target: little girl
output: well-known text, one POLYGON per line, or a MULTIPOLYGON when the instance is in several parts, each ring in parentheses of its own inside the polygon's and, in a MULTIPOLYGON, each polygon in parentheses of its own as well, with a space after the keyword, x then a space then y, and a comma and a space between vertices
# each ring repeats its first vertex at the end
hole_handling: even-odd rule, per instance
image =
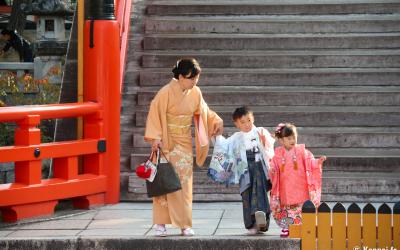
POLYGON ((290 224, 301 224, 301 211, 303 203, 307 200, 311 200, 318 207, 321 197, 321 191, 322 163, 326 160, 326 156, 322 156, 318 159, 315 159, 312 153, 306 149, 304 144, 297 144, 297 129, 292 123, 280 123, 275 130, 275 136, 278 140, 281 146, 276 148, 271 163, 271 168, 269 173, 272 184, 271 197, 270 203, 273 216, 276 222, 282 229, 281 237, 287 237, 289 233, 288 229, 290 224))
POLYGON ((269 162, 273 154, 273 148, 274 140, 268 131, 261 127, 255 127, 253 112, 247 107, 243 106, 238 108, 233 112, 232 116, 235 126, 240 130, 227 139, 221 136, 217 137, 211 162, 208 170, 208 174, 213 180, 230 184, 239 184, 243 205, 243 214, 245 227, 250 235, 254 235, 268 230, 269 224, 270 210, 267 192, 271 189, 271 183, 268 177, 269 162))

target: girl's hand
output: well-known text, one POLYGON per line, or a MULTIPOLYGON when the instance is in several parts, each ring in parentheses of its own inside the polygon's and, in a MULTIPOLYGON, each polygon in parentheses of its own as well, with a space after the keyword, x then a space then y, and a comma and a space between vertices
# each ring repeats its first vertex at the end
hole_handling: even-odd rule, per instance
POLYGON ((322 156, 318 159, 318 163, 321 164, 328 158, 326 156, 322 156))
POLYGON ((152 141, 152 143, 151 147, 153 152, 157 151, 159 147, 160 148, 162 147, 162 143, 161 140, 156 139, 152 141))

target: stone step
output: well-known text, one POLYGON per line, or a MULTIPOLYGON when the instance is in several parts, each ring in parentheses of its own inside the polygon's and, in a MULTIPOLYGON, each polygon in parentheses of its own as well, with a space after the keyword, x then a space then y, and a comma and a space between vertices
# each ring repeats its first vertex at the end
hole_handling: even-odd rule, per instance
MULTIPOLYGON (((357 171, 376 172, 400 172, 400 159, 399 148, 343 148, 335 148, 313 147, 313 145, 308 145, 307 148, 313 153, 315 157, 319 157, 321 155, 326 155, 328 158, 324 165, 324 171, 336 171, 353 172, 357 171)), ((150 148, 134 148, 130 163, 131 169, 134 170, 138 165, 147 160, 150 152, 150 148)), ((212 151, 212 147, 206 161, 203 167, 208 167, 212 151)), ((194 160, 194 168, 199 169, 196 165, 194 160)))
MULTIPOLYGON (((327 171, 323 173, 323 188, 322 192, 325 194, 332 194, 339 193, 343 194, 350 193, 359 194, 392 195, 400 195, 400 176, 393 176, 393 173, 378 173, 372 178, 370 177, 370 173, 360 172, 347 172, 327 171)), ((214 182, 206 175, 206 171, 198 171, 194 173, 193 182, 195 192, 213 193, 217 190, 223 193, 232 193, 237 192, 237 187, 233 191, 223 185, 214 182)))
POLYGON ((125 96, 124 95, 124 99, 126 95, 128 97, 126 98, 131 98, 135 99, 137 98, 133 98, 132 95, 136 95, 138 90, 142 87, 136 85, 131 82, 129 83, 131 84, 123 85, 123 89, 122 92, 123 92, 125 96))
POLYGON ((351 33, 349 34, 163 34, 145 35, 143 45, 145 50, 198 50, 202 49, 215 50, 248 50, 289 49, 357 49, 400 48, 400 33, 351 33))
MULTIPOLYGON (((348 88, 334 87, 266 87, 248 86, 250 87, 234 86, 201 87, 205 101, 210 105, 235 105, 239 103, 261 106, 263 105, 270 106, 287 106, 291 105, 314 106, 341 106, 345 105, 350 106, 387 106, 400 104, 400 87, 346 87, 348 88)), ((159 89, 158 87, 143 87, 138 92, 137 104, 145 106, 149 104, 159 89)))
POLYGON ((400 199, 400 176, 396 172, 390 173, 374 173, 372 176, 370 172, 347 173, 339 171, 341 172, 332 172, 325 174, 323 178, 322 199, 326 201, 340 200, 347 201, 366 201, 370 202, 373 201, 396 202, 400 199))
MULTIPOLYGON (((207 176, 205 171, 195 171, 193 177, 193 193, 198 194, 213 194, 217 193, 220 195, 228 194, 232 196, 238 196, 239 190, 237 186, 226 187, 225 185, 217 183, 213 181, 207 176)), ((136 176, 136 174, 129 175, 129 187, 128 191, 139 194, 146 194, 146 185, 144 180, 136 176)))
POLYGON ((217 51, 197 52, 199 51, 185 52, 177 51, 173 53, 169 52, 165 53, 157 51, 150 53, 144 53, 142 57, 142 66, 146 68, 159 68, 168 67, 176 62, 179 57, 195 57, 205 68, 341 68, 349 67, 366 68, 389 68, 400 67, 400 50, 336 50, 332 51, 320 50, 292 51, 225 51, 221 52, 217 51))
MULTIPOLYGON (((204 236, 182 237, 177 233, 167 237, 141 236, 136 236, 144 228, 126 228, 124 223, 125 228, 111 229, 98 229, 90 230, 85 234, 76 236, 73 230, 60 230, 62 233, 55 233, 48 237, 35 237, 35 232, 42 236, 41 230, 29 230, 27 234, 21 230, 24 237, 4 238, 1 243, 2 249, 52 249, 75 250, 79 249, 92 250, 103 249, 101 250, 124 249, 138 250, 161 249, 181 250, 194 249, 223 249, 239 250, 246 249, 250 250, 263 249, 266 245, 272 249, 300 250, 300 239, 280 239, 279 236, 253 236, 231 235, 220 235, 204 236), (31 232, 34 236, 27 236, 31 232), (53 236, 56 235, 65 235, 66 236, 53 236), (96 232, 97 230, 101 233, 96 232), (68 232, 73 231, 73 233, 68 232)), ((138 220, 128 218, 127 223, 131 220, 138 220)), ((201 236, 202 228, 195 232, 200 231, 201 236)), ((115 219, 114 221, 118 221, 121 219, 115 219)), ((100 220, 100 224, 105 223, 100 220)))
MULTIPOLYGON (((400 121, 398 91, 400 75, 400 69, 397 51, 400 47, 399 17, 400 5, 399 0, 316 0, 312 1, 292 0, 219 1, 211 0, 166 0, 162 1, 146 1, 147 17, 131 21, 138 31, 131 35, 131 47, 135 49, 128 59, 125 82, 133 87, 125 98, 121 120, 124 138, 121 150, 125 156, 131 153, 130 162, 124 161, 125 169, 136 166, 148 156, 149 148, 143 141, 143 128, 147 114, 149 102, 156 91, 172 78, 171 68, 178 58, 192 56, 198 59, 203 69, 199 84, 206 100, 225 120, 226 134, 236 131, 231 122, 232 103, 225 100, 236 99, 234 106, 248 104, 255 106, 256 125, 268 127, 272 131, 274 126, 281 121, 293 121, 299 126, 300 142, 304 142, 316 157, 323 154, 329 156, 324 168, 323 200, 364 201, 392 201, 399 198, 399 180, 395 178, 400 171, 399 130, 400 121), (222 93, 230 95, 223 99, 217 96, 222 93), (283 101, 292 98, 290 103, 283 101), (266 86, 261 89, 254 86, 266 86)), ((220 200, 241 200, 236 190, 213 183, 195 166, 194 199, 203 201, 220 200)), ((123 179, 124 187, 131 186, 124 199, 133 200, 149 200, 144 192, 137 194, 137 182, 129 181, 129 169, 123 179)))
MULTIPOLYGON (((358 148, 354 147, 350 148, 336 148, 314 147, 311 145, 307 145, 307 149, 308 149, 313 153, 316 158, 322 155, 325 155, 330 158, 344 158, 348 159, 353 158, 367 158, 371 160, 375 158, 400 159, 399 148, 384 148, 380 147, 370 148, 358 148)), ((131 165, 134 165, 134 163, 139 163, 144 160, 149 156, 150 152, 150 148, 144 147, 145 148, 139 147, 140 148, 135 148, 133 154, 130 155, 137 158, 135 162, 131 161, 131 165)), ((209 151, 209 156, 211 155, 211 151, 209 151)))
POLYGON ((137 96, 136 92, 134 93, 124 92, 126 93, 122 94, 121 105, 121 113, 128 114, 128 113, 131 114, 135 107, 137 103, 137 96))
MULTIPOLYGON (((328 68, 306 68, 276 69, 272 68, 268 69, 230 68, 210 68, 202 67, 202 72, 199 85, 203 86, 228 85, 243 86, 244 82, 248 86, 280 86, 284 85, 291 86, 302 86, 306 85, 325 86, 329 85, 336 86, 345 86, 354 85, 358 86, 375 85, 400 85, 400 68, 328 68)), ((154 68, 148 69, 144 68, 138 72, 126 71, 126 78, 132 79, 135 74, 139 75, 140 86, 161 86, 167 83, 173 76, 171 72, 172 66, 165 68, 154 68)))
POLYGON ((146 9, 148 15, 235 15, 265 15, 288 14, 308 15, 339 14, 363 14, 368 13, 372 14, 389 13, 400 13, 400 4, 397 0, 381 1, 374 0, 372 1, 367 0, 335 1, 301 1, 297 0, 285 1, 266 1, 262 0, 256 1, 207 1, 201 0, 193 1, 155 1, 149 2, 146 9))
MULTIPOLYGON (((351 201, 374 202, 396 202, 400 197, 400 177, 389 173, 378 173, 373 175, 363 172, 333 172, 327 171, 323 173, 322 188, 322 201, 351 201)), ((193 175, 193 197, 195 201, 199 201, 203 200, 214 201, 222 200, 229 201, 240 201, 239 189, 237 185, 227 187, 223 184, 216 183, 206 176, 206 170, 195 171, 193 175)), ((145 184, 145 180, 138 178, 135 174, 129 175, 129 182, 128 191, 130 195, 136 196, 138 200, 148 200, 145 184)))
POLYGON ((257 34, 261 33, 265 34, 284 33, 347 33, 380 32, 400 32, 400 15, 396 14, 381 14, 377 15, 363 14, 359 15, 349 14, 345 15, 280 15, 250 16, 246 15, 236 16, 180 16, 154 16, 146 18, 145 23, 145 34, 162 33, 228 33, 257 34))
POLYGON ((351 203, 354 202, 375 202, 384 203, 397 202, 400 198, 398 194, 370 194, 368 193, 364 194, 346 193, 340 194, 330 193, 324 194, 323 192, 321 197, 323 201, 334 202, 338 201, 338 200, 351 203))
POLYGON ((136 118, 135 120, 136 115, 134 114, 121 114, 120 119, 120 123, 121 131, 128 131, 135 126, 136 122, 136 118))
MULTIPOLYGON (((398 126, 400 123, 400 106, 367 106, 363 107, 333 106, 325 106, 321 107, 309 106, 254 106, 253 109, 256 116, 256 123, 266 127, 274 126, 282 121, 293 121, 297 126, 336 127, 341 127, 345 126, 352 127, 369 126, 367 127, 398 126)), ((230 121, 233 110, 233 106, 211 106, 212 109, 218 113, 223 120, 230 121)), ((138 106, 136 109, 136 126, 144 126, 148 111, 148 106, 138 106)), ((236 106, 247 105, 250 103, 236 103, 236 106)))
MULTIPOLYGON (((298 127, 299 138, 298 139, 298 143, 314 147, 325 148, 387 148, 391 147, 396 148, 400 148, 400 127, 371 127, 373 128, 365 127, 298 127)), ((144 128, 140 127, 133 128, 132 143, 133 148, 149 148, 149 144, 144 141, 144 128)), ((234 127, 231 121, 225 121, 224 136, 229 136, 238 131, 238 129, 234 127)), ((265 127, 270 133, 274 133, 274 127, 265 127)))
POLYGON ((135 100, 133 105, 129 105, 128 102, 124 102, 123 106, 121 106, 121 115, 125 116, 129 116, 131 117, 135 114, 134 107, 136 103, 136 102, 135 100))

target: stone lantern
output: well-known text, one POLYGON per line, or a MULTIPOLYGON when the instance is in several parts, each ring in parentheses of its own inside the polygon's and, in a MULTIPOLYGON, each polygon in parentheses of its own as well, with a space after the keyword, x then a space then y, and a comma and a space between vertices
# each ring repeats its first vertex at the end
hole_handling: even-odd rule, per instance
MULTIPOLYGON (((66 36, 65 25, 65 17, 67 16, 74 15, 70 5, 64 0, 33 0, 32 2, 21 6, 25 14, 37 16, 36 41, 34 45, 35 50, 34 69, 34 75, 35 79, 40 79, 49 77, 49 73, 52 69, 57 68, 61 69, 63 58, 67 53, 68 40, 66 36)), ((61 75, 57 77, 51 75, 49 81, 55 83, 61 83, 61 75)))

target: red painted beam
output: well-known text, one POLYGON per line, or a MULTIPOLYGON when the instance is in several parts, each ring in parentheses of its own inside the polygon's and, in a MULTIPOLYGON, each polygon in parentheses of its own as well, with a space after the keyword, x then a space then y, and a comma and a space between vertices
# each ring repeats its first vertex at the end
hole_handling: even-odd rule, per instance
POLYGON ((0 122, 9 122, 22 120, 29 115, 39 115, 41 120, 42 119, 62 118, 69 117, 86 116, 98 112, 102 108, 99 103, 91 102, 87 102, 83 103, 56 104, 44 105, 29 105, 25 106, 5 107, 0 108, 0 122))
POLYGON ((56 158, 67 157, 71 156, 93 154, 98 153, 97 145, 99 140, 95 139, 87 139, 83 140, 70 141, 47 143, 43 144, 26 146, 12 146, 0 147, 0 162, 5 162, 28 161, 37 160, 51 158, 56 158), (35 148, 40 150, 40 154, 37 158, 34 155, 35 148))
POLYGON ((107 191, 107 177, 103 175, 83 174, 74 179, 67 181, 64 179, 53 178, 53 179, 42 180, 40 184, 32 185, 25 185, 16 183, 4 184, 0 184, 0 207, 33 203, 63 199, 88 195, 105 192, 107 191))

